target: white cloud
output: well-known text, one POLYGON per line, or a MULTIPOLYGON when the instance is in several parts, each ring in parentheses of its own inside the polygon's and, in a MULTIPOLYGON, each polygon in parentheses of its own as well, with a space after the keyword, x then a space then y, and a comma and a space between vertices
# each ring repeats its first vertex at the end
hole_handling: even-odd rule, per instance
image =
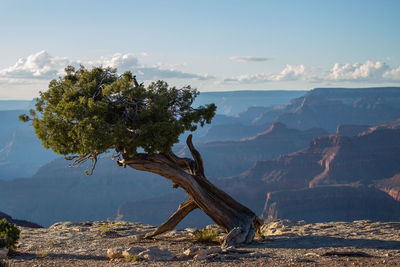
POLYGON ((51 56, 45 51, 40 51, 40 52, 27 56, 29 57, 19 59, 13 66, 0 70, 0 83, 16 84, 19 83, 33 83, 38 80, 48 80, 56 78, 64 74, 64 68, 69 65, 78 66, 81 64, 88 67, 99 66, 117 68, 119 72, 123 72, 129 70, 138 75, 141 80, 149 80, 170 78, 173 79, 184 79, 207 80, 216 78, 208 74, 202 74, 188 73, 172 68, 166 68, 167 64, 161 65, 147 66, 140 64, 137 56, 130 53, 125 54, 117 53, 109 57, 102 57, 98 60, 82 62, 83 61, 75 61, 65 58, 51 56))
POLYGON ((391 71, 389 66, 385 63, 380 61, 366 61, 365 63, 343 64, 336 63, 329 72, 325 79, 331 81, 364 81, 377 82, 385 80, 386 73, 391 71))
POLYGON ((265 57, 247 56, 233 56, 229 58, 230 60, 238 62, 262 62, 266 61, 271 60, 271 58, 265 57))
POLYGON ((392 69, 388 71, 386 71, 383 75, 384 78, 389 80, 396 81, 400 81, 400 66, 395 69, 392 69))
POLYGON ((274 81, 290 81, 302 79, 307 75, 306 67, 302 64, 297 66, 293 65, 286 65, 286 66, 280 73, 275 75, 271 75, 271 80, 274 81))
POLYGON ((240 84, 261 83, 270 82, 287 81, 304 80, 307 76, 310 71, 302 64, 297 66, 288 64, 280 73, 276 74, 267 74, 263 73, 259 74, 249 74, 241 75, 224 79, 223 83, 234 84, 240 84))
POLYGON ((82 62, 83 65, 88 65, 92 67, 94 66, 98 66, 100 65, 106 67, 116 68, 119 70, 118 71, 122 72, 136 68, 139 66, 138 58, 133 54, 129 53, 125 54, 117 53, 110 57, 101 57, 99 60, 86 62, 82 62))
POLYGON ((49 55, 46 51, 41 51, 31 55, 26 58, 20 58, 14 65, 4 69, 0 70, 0 77, 4 79, 5 78, 9 78, 11 82, 17 79, 49 79, 61 74, 66 66, 71 63, 67 58, 53 57, 49 55))
POLYGON ((313 67, 307 67, 303 64, 299 65, 286 65, 282 71, 274 74, 270 73, 248 74, 240 75, 224 79, 221 83, 228 84, 246 84, 289 81, 304 81, 312 83, 325 82, 358 82, 383 83, 400 82, 400 66, 396 68, 391 68, 387 63, 380 61, 371 61, 369 60, 364 63, 342 64, 337 63, 329 70, 325 70, 321 68, 313 67))

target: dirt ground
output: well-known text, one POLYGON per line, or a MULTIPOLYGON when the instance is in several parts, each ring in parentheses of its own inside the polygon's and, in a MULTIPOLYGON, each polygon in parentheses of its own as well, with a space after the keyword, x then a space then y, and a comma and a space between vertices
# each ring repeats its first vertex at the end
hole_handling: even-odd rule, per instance
MULTIPOLYGON (((153 239, 141 239, 142 235, 153 230, 153 226, 138 223, 124 222, 96 222, 74 223, 68 222, 58 223, 48 228, 40 229, 22 228, 21 238, 16 252, 12 253, 4 263, 8 266, 168 266, 303 266, 400 266, 400 222, 383 223, 369 221, 341 222, 335 222, 311 224, 282 220, 264 224, 262 228, 262 237, 257 237, 252 244, 224 251, 218 250, 220 245, 217 241, 205 243, 194 240, 193 235, 194 229, 175 230, 153 239), (169 259, 153 258, 129 258, 117 257, 113 259, 108 258, 107 250, 112 249, 126 250, 132 247, 147 249, 151 249, 155 247, 172 255, 169 259), (202 257, 184 254, 189 249, 204 252, 202 257)), ((223 238, 222 232, 215 240, 223 238)))

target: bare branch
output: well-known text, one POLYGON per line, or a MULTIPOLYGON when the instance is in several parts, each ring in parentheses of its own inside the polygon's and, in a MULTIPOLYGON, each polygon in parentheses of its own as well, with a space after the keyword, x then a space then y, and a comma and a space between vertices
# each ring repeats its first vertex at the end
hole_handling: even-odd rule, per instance
POLYGON ((72 167, 79 167, 84 163, 89 160, 91 160, 92 164, 90 172, 89 173, 87 169, 85 172, 89 176, 93 174, 95 168, 98 160, 98 155, 102 154, 100 153, 102 152, 94 152, 96 153, 89 154, 85 154, 81 156, 77 156, 65 157, 65 159, 69 160, 73 160, 75 161, 67 166, 72 167))
POLYGON ((187 138, 186 142, 189 149, 195 162, 195 174, 198 175, 203 175, 204 177, 204 166, 202 158, 200 154, 195 148, 192 142, 192 134, 190 134, 187 138))
POLYGON ((154 232, 146 234, 145 237, 146 238, 154 237, 155 236, 171 230, 183 219, 192 211, 198 207, 194 200, 191 197, 190 199, 180 204, 176 212, 170 216, 170 218, 165 222, 158 227, 154 232))

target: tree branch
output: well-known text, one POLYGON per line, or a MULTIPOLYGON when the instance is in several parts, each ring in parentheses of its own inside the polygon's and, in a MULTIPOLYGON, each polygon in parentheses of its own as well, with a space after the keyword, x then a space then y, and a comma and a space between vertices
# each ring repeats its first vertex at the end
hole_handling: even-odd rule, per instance
POLYGON ((163 233, 171 230, 176 227, 177 224, 183 219, 192 211, 198 207, 197 205, 191 197, 190 199, 180 204, 179 207, 175 213, 171 215, 169 219, 158 227, 154 232, 146 234, 144 238, 150 238, 163 233))
POLYGON ((191 153, 195 163, 195 174, 198 175, 204 176, 204 166, 202 158, 200 154, 195 148, 192 142, 192 134, 190 134, 187 138, 186 142, 189 149, 191 153))

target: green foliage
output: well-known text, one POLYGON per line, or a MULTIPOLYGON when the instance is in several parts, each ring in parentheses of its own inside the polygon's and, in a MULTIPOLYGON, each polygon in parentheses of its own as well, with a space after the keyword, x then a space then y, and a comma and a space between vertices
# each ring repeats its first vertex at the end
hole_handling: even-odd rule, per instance
POLYGON ((6 247, 11 251, 15 249, 19 238, 20 232, 19 228, 14 224, 10 224, 4 217, 0 222, 0 248, 5 247, 6 247))
POLYGON ((47 91, 41 92, 36 104, 36 112, 32 109, 29 116, 24 114, 19 117, 23 121, 33 121, 33 126, 38 137, 42 142, 43 146, 51 149, 58 154, 83 159, 92 158, 96 159, 97 155, 112 150, 131 156, 135 155, 140 148, 149 153, 169 153, 173 145, 178 142, 179 135, 186 131, 195 131, 198 124, 210 123, 217 107, 213 104, 193 108, 192 105, 199 92, 189 86, 181 88, 171 87, 164 81, 154 82, 147 87, 138 84, 131 72, 118 75, 115 69, 99 67, 88 70, 82 66, 77 70, 70 66, 65 69, 67 74, 57 80, 52 80, 47 91))
POLYGON ((101 234, 102 233, 110 232, 112 230, 109 224, 110 223, 103 223, 100 227, 101 234))
POLYGON ((37 257, 40 258, 44 258, 48 256, 49 251, 45 249, 42 249, 37 252, 37 257))
POLYGON ((215 240, 219 233, 218 230, 214 229, 199 229, 194 232, 194 238, 196 241, 203 242, 212 242, 215 240))
POLYGON ((125 261, 128 262, 136 262, 141 260, 141 258, 136 254, 130 254, 126 256, 125 257, 125 261))

